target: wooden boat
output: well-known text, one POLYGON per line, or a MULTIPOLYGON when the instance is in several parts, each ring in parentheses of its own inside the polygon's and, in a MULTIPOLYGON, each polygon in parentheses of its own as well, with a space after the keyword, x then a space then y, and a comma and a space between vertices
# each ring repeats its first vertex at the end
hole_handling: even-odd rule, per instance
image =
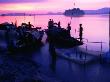
POLYGON ((42 42, 41 42, 44 32, 42 31, 38 31, 35 29, 31 30, 33 29, 26 31, 25 31, 22 36, 20 35, 19 39, 18 39, 16 44, 16 48, 20 50, 28 50, 29 49, 30 50, 35 48, 35 49, 40 47, 42 44, 42 42))
POLYGON ((3 22, 5 23, 0 24, 0 30, 6 30, 10 28, 10 29, 14 29, 16 27, 14 25, 7 22, 3 22))
POLYGON ((54 47, 61 48, 69 48, 81 45, 83 45, 83 42, 82 42, 78 40, 73 37, 71 37, 67 30, 63 28, 54 27, 51 29, 47 29, 46 32, 47 35, 49 40, 51 40, 51 42, 56 46, 54 47))
MULTIPOLYGON (((67 30, 63 28, 54 27, 51 29, 47 29, 46 32, 48 37, 49 43, 50 41, 53 45, 54 44, 52 51, 56 53, 56 55, 68 60, 73 61, 79 64, 93 63, 99 60, 100 60, 100 54, 103 54, 100 52, 90 51, 82 48, 79 46, 83 45, 83 42, 82 42, 75 38, 70 36, 67 31, 67 30)), ((50 49, 51 51, 51 48, 50 49)))
POLYGON ((39 30, 36 29, 38 28, 34 28, 28 29, 24 27, 19 28, 11 24, 7 23, 2 23, 4 24, 0 24, 0 30, 4 32, 4 36, 6 39, 7 40, 3 42, 6 42, 8 52, 9 51, 19 51, 19 50, 23 51, 27 50, 25 51, 30 50, 35 48, 39 48, 42 44, 42 42, 41 42, 44 32, 39 30))

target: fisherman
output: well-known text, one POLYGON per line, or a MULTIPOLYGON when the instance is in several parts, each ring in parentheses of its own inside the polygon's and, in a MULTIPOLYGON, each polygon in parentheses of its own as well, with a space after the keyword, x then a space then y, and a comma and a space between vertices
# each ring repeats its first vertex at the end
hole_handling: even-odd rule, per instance
POLYGON ((53 20, 50 19, 48 23, 48 29, 52 28, 53 26, 53 20))
POLYGON ((30 30, 33 26, 34 27, 29 21, 28 23, 28 27, 30 30))
POLYGON ((81 42, 82 40, 83 29, 82 24, 79 24, 80 28, 79 29, 79 38, 81 42))
POLYGON ((77 31, 76 30, 75 28, 75 35, 77 31))
POLYGON ((70 36, 71 36, 70 33, 71 28, 70 23, 68 23, 67 30, 67 31, 69 35, 70 36))
POLYGON ((61 28, 60 24, 60 20, 58 23, 58 28, 61 28))
POLYGON ((52 24, 52 28, 54 26, 54 22, 52 18, 52 23, 51 21, 52 24))

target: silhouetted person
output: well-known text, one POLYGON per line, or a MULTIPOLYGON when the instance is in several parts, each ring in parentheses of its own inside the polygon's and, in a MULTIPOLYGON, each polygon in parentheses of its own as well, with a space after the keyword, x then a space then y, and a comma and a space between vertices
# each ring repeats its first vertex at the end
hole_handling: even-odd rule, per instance
POLYGON ((60 21, 58 23, 58 28, 61 28, 60 21))
POLYGON ((28 27, 30 30, 33 26, 34 27, 29 21, 28 23, 28 27))
POLYGON ((83 29, 82 24, 79 24, 80 28, 79 29, 79 38, 81 42, 82 40, 83 29))
POLYGON ((67 31, 69 35, 70 36, 71 36, 70 32, 71 28, 70 23, 68 23, 67 30, 67 31))
POLYGON ((75 30, 75 35, 76 33, 76 28, 75 30))
POLYGON ((48 29, 52 28, 50 27, 51 25, 50 26, 51 22, 51 19, 49 19, 48 24, 48 29))
POLYGON ((52 18, 52 28, 54 26, 54 22, 52 18))
POLYGON ((54 21, 50 19, 48 23, 48 29, 52 28, 54 23, 54 21))

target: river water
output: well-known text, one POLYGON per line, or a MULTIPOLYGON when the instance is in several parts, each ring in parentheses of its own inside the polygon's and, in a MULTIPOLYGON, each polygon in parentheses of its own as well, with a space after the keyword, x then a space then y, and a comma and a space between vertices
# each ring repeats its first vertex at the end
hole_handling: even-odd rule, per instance
POLYGON ((56 24, 59 20, 61 23, 62 28, 66 28, 68 23, 72 22, 71 23, 71 28, 72 26, 71 35, 72 36, 76 38, 80 37, 79 36, 79 24, 82 24, 84 30, 83 32, 83 36, 84 40, 83 40, 86 45, 84 45, 83 46, 84 49, 87 44, 88 48, 88 50, 102 51, 101 50, 101 44, 100 42, 104 42, 102 44, 102 50, 103 52, 107 52, 109 47, 108 43, 109 41, 109 19, 108 15, 86 15, 82 17, 67 17, 63 15, 38 15, 34 16, 0 16, 0 23, 7 22, 11 22, 9 23, 17 21, 17 25, 19 25, 24 22, 28 23, 29 21, 36 27, 42 27, 42 29, 46 29, 47 28, 49 19, 53 19, 56 24), (90 43, 92 42, 98 42, 100 43, 90 43), (76 33, 75 31, 76 29, 76 33), (87 41, 88 39, 88 43, 87 41))
MULTIPOLYGON (((72 22, 71 23, 72 28, 71 32, 71 36, 77 38, 79 34, 78 35, 79 24, 82 24, 84 29, 83 33, 84 43, 86 43, 81 47, 85 48, 85 44, 88 46, 88 49, 96 51, 100 51, 101 43, 89 43, 92 42, 105 42, 103 43, 102 43, 103 47, 102 51, 105 52, 107 52, 109 48, 109 44, 108 46, 109 40, 109 20, 107 15, 86 15, 82 17, 68 17, 61 15, 38 15, 36 16, 0 16, 0 23, 7 22, 15 22, 17 19, 17 25, 19 25, 23 22, 27 22, 26 23, 30 21, 34 26, 42 27, 42 29, 46 29, 48 24, 48 20, 51 19, 53 19, 55 23, 56 22, 60 21, 63 28, 66 28, 68 23, 72 22), (75 31, 76 28, 76 33, 75 31), (88 39, 88 43, 87 41, 88 39)), ((89 64, 81 65, 64 59, 59 57, 55 60, 56 63, 53 62, 53 66, 56 68, 54 72, 50 70, 52 69, 50 67, 51 61, 52 63, 51 57, 48 51, 48 43, 42 47, 38 52, 34 53, 33 60, 36 62, 41 64, 41 71, 42 71, 46 74, 51 76, 52 75, 53 77, 53 73, 59 79, 64 80, 64 82, 110 82, 109 73, 110 75, 110 66, 106 65, 100 64, 100 62, 97 62, 93 64, 89 64)))

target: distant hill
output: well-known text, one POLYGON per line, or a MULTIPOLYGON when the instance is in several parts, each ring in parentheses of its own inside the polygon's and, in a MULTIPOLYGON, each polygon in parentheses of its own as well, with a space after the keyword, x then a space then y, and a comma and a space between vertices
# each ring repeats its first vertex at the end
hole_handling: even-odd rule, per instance
POLYGON ((110 8, 104 7, 106 8, 102 8, 97 10, 84 10, 85 14, 109 14, 110 8))
POLYGON ((90 15, 103 14, 109 14, 110 8, 108 7, 104 7, 106 8, 102 8, 97 10, 80 10, 79 8, 75 10, 76 9, 71 10, 71 9, 66 11, 65 9, 66 13, 60 12, 50 12, 43 14, 45 13, 41 14, 43 13, 39 14, 36 14, 38 13, 34 14, 22 13, 8 13, 0 14, 0 16, 28 16, 41 15, 61 15, 66 14, 67 15, 71 15, 71 11, 78 11, 74 13, 77 13, 79 15, 84 15, 81 13, 87 14, 85 15, 90 15), (69 10, 70 13, 68 13, 69 10), (83 11, 85 12, 82 12, 83 11))
POLYGON ((5 14, 1 14, 1 16, 33 16, 35 14, 31 14, 21 13, 7 13, 5 14))
POLYGON ((64 13, 61 12, 52 13, 54 12, 48 12, 50 13, 40 14, 34 14, 22 13, 10 13, 0 14, 0 16, 28 16, 41 15, 62 15, 64 13))

